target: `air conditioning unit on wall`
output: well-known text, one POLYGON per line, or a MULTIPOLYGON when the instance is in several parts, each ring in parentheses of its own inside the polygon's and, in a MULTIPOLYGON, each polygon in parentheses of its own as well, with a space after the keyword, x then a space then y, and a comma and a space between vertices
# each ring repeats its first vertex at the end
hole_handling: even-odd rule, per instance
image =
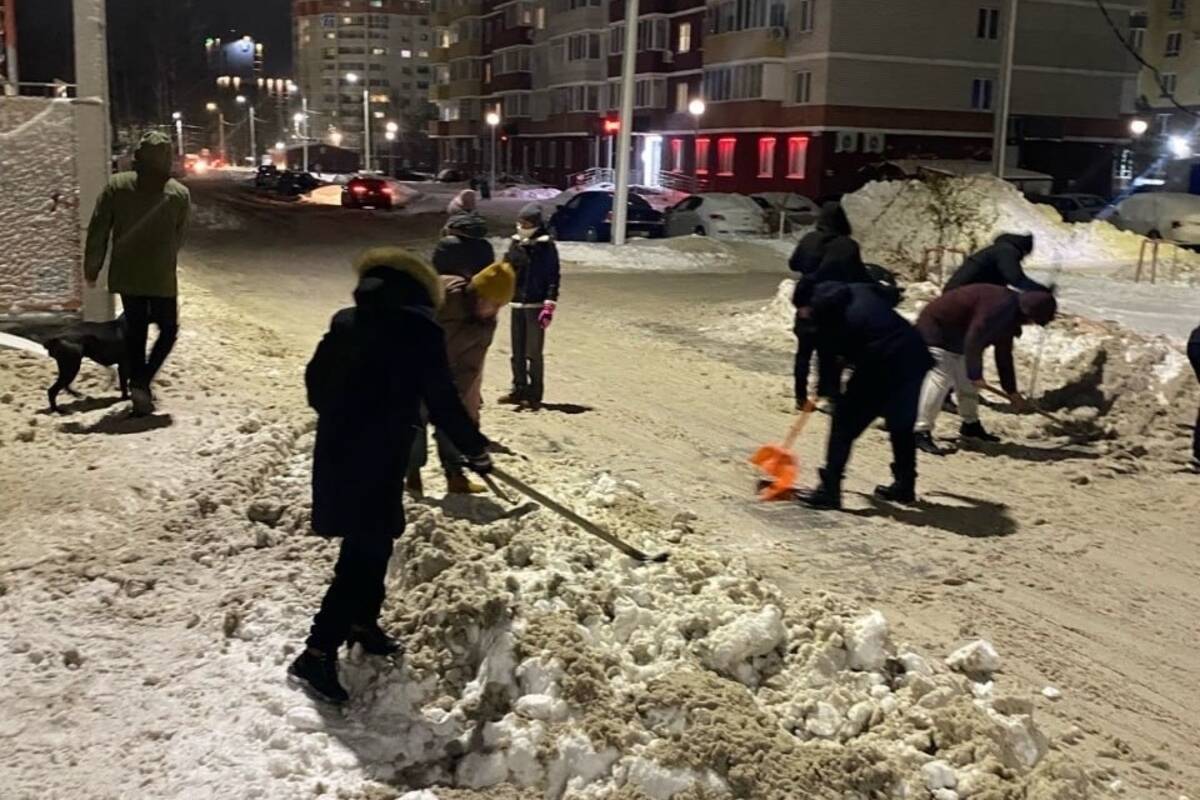
POLYGON ((863 145, 862 149, 864 153, 873 153, 882 154, 885 149, 885 134, 881 132, 869 132, 863 134, 863 145))
POLYGON ((835 147, 835 153, 852 153, 858 151, 859 143, 859 136, 858 132, 838 131, 835 147))

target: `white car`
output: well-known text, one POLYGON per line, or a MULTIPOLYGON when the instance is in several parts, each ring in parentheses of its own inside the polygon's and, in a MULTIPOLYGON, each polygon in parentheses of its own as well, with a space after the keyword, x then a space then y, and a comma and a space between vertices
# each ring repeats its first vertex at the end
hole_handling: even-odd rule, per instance
POLYGON ((710 236, 759 235, 768 232, 766 219, 761 207, 750 198, 744 195, 728 193, 703 193, 689 196, 667 210, 665 223, 666 237, 696 234, 710 236))
POLYGON ((1160 238, 1186 245, 1200 245, 1200 196, 1183 193, 1149 192, 1129 197, 1119 203, 1111 220, 1117 227, 1153 238, 1160 238))

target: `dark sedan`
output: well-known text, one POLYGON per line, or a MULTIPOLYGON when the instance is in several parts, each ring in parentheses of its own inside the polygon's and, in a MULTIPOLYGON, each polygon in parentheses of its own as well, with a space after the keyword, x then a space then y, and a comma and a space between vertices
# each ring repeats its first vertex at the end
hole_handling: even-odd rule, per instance
MULTIPOLYGON (((556 210, 550 220, 549 225, 552 235, 558 239, 568 241, 606 242, 611 240, 614 193, 609 191, 586 191, 580 193, 556 210)), ((655 238, 664 236, 664 215, 653 208, 640 195, 630 194, 627 215, 627 235, 655 238)))
POLYGON ((369 207, 388 210, 392 209, 394 202, 394 188, 388 180, 375 177, 360 176, 352 179, 343 187, 341 198, 341 205, 345 208, 365 208, 369 207))

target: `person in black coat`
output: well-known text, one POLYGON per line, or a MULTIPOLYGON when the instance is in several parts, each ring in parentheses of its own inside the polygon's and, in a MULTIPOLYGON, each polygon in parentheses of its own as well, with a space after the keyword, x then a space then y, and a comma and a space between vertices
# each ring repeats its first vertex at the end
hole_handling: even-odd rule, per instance
POLYGON ((516 290, 511 304, 512 368, 513 379, 511 391, 498 401, 503 404, 520 405, 533 410, 540 408, 544 392, 544 354, 545 334, 553 320, 559 295, 560 263, 556 245, 546 229, 540 208, 535 202, 523 207, 518 217, 516 233, 504 258, 516 271, 516 290))
POLYGON ((401 248, 378 248, 364 252, 355 265, 360 279, 354 293, 355 307, 338 311, 306 370, 307 399, 318 415, 312 474, 312 526, 318 535, 343 538, 333 579, 313 620, 305 649, 289 668, 289 678, 328 702, 343 702, 349 697, 337 678, 337 652, 341 644, 359 642, 368 653, 387 656, 400 648, 377 624, 385 594, 384 579, 394 540, 404 531, 403 484, 422 405, 475 471, 485 473, 491 469, 486 440, 464 409, 450 372, 444 335, 433 314, 442 297, 441 281, 431 267, 401 248))
POLYGON ((934 363, 918 330, 893 310, 892 295, 884 287, 859 283, 823 282, 814 292, 806 312, 820 356, 841 359, 854 369, 844 393, 835 401, 824 469, 819 471, 820 483, 815 490, 802 494, 800 500, 815 508, 841 509, 841 483, 854 443, 875 418, 885 418, 893 452, 893 484, 875 488, 876 496, 888 501, 911 502, 915 501, 916 447, 913 431, 923 379, 934 363))
MULTIPOLYGON (((1200 381, 1200 325, 1191 332, 1187 347, 1187 355, 1196 375, 1198 381, 1200 381)), ((1200 474, 1200 412, 1199 412, 1194 430, 1193 445, 1193 456, 1190 467, 1200 474)))
POLYGON ((468 280, 495 261, 495 252, 488 238, 487 222, 475 211, 463 211, 450 216, 444 228, 444 234, 435 247, 432 256, 433 267, 441 275, 456 275, 468 280))
POLYGON ((993 244, 968 257, 945 284, 943 293, 966 285, 982 283, 1009 287, 1026 291, 1048 291, 1047 287, 1028 277, 1023 270, 1022 260, 1033 251, 1034 239, 1033 234, 1000 234, 993 244))
MULTIPOLYGON (((812 327, 803 311, 809 304, 816 288, 826 282, 855 283, 869 283, 873 280, 862 260, 858 244, 851 238, 852 230, 848 219, 840 204, 828 201, 821 209, 815 229, 799 241, 789 260, 789 268, 798 275, 792 303, 797 309, 794 331, 798 340, 794 366, 794 388, 797 408, 804 407, 808 398, 808 379, 815 342, 812 327)), ((818 358, 818 396, 835 397, 840 390, 840 373, 837 362, 818 358)))

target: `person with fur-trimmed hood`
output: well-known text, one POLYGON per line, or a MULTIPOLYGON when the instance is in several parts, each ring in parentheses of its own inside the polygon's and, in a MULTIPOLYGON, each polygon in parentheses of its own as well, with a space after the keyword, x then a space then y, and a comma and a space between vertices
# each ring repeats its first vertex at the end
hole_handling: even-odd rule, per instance
POLYGON ((358 642, 370 655, 391 655, 401 647, 379 627, 378 618, 385 595, 384 579, 394 540, 404 531, 403 485, 423 404, 435 425, 448 436, 472 470, 485 475, 491 468, 488 443, 462 404, 448 362, 445 336, 434 316, 443 299, 443 286, 432 267, 403 249, 386 247, 368 250, 356 262, 355 306, 338 311, 306 370, 307 399, 318 415, 312 474, 312 527, 321 536, 343 538, 333 578, 312 624, 305 649, 288 669, 289 678, 327 702, 340 703, 349 699, 337 676, 337 652, 342 644, 358 642))
POLYGON ((498 401, 505 404, 522 406, 535 410, 541 407, 544 391, 544 348, 546 331, 553 321, 559 294, 560 264, 556 245, 546 229, 540 207, 537 203, 530 203, 521 210, 516 223, 517 230, 504 259, 516 270, 516 287, 512 303, 511 331, 512 339, 512 389, 498 401))

